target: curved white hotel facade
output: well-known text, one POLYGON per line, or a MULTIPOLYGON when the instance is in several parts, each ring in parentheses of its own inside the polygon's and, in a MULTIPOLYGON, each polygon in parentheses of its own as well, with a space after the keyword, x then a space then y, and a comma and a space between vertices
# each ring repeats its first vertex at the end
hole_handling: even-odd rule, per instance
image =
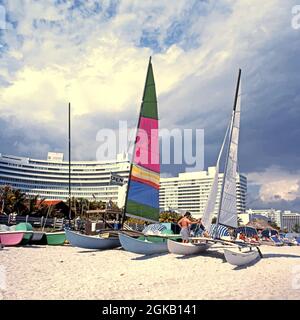
MULTIPOLYGON (((63 161, 63 154, 48 153, 48 160, 40 160, 21 157, 4 155, 0 154, 0 185, 9 185, 22 191, 29 195, 39 195, 40 198, 51 199, 59 199, 66 200, 69 196, 69 165, 68 161, 63 161)), ((106 201, 110 199, 121 207, 124 202, 124 192, 122 187, 110 184, 112 172, 126 179, 127 181, 130 167, 130 163, 126 154, 118 154, 117 160, 109 161, 72 161, 71 166, 71 193, 72 197, 90 199, 88 200, 106 201)))
MULTIPOLYGON (((52 153, 48 153, 48 160, 39 160, 22 157, 2 155, 0 153, 0 185, 9 185, 22 191, 29 195, 39 195, 39 198, 68 200, 69 194, 69 163, 63 160, 63 154, 52 153)), ((130 162, 127 154, 118 154, 116 160, 106 161, 73 161, 71 164, 71 197, 101 200, 105 202, 110 199, 121 207, 124 205, 127 184, 120 186, 111 184, 111 172, 124 178, 124 182, 127 182, 130 168, 130 162)), ((181 173, 176 177, 160 179, 160 210, 190 211, 194 216, 200 216, 203 214, 215 173, 215 167, 209 167, 208 171, 204 171, 181 173)), ((238 213, 245 212, 246 208, 247 180, 245 176, 238 174, 236 187, 237 189, 237 209, 238 213)), ((219 190, 215 210, 217 214, 220 196, 223 174, 219 173, 219 190)))

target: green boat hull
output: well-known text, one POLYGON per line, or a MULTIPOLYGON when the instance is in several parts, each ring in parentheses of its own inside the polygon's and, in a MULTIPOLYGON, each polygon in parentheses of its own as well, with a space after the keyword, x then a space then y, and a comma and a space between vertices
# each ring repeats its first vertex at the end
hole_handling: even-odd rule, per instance
POLYGON ((22 241, 20 245, 27 245, 30 241, 32 237, 32 233, 25 233, 23 237, 22 241))
POLYGON ((66 237, 65 232, 61 233, 46 233, 47 240, 47 244, 50 245, 63 245, 65 243, 66 237))
MULTIPOLYGON (((27 223, 20 223, 16 225, 14 229, 17 231, 32 231, 33 229, 31 224, 27 223)), ((27 245, 32 237, 32 233, 24 233, 24 235, 21 243, 19 244, 22 245, 27 245)))

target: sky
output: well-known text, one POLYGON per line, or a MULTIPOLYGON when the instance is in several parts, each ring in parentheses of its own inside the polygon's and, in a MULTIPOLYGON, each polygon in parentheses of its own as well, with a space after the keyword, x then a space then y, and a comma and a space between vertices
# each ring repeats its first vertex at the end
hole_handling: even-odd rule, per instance
MULTIPOLYGON (((132 127, 136 125, 143 89, 149 56, 152 60, 159 106, 160 128, 179 128, 204 129, 205 153, 205 167, 214 165, 230 118, 238 69, 242 68, 242 105, 239 162, 240 172, 248 177, 248 206, 252 208, 273 208, 300 211, 300 125, 300 30, 292 27, 292 9, 300 0, 237 0, 179 0, 175 1, 163 0, 108 0, 98 1, 62 0, 50 1, 18 0, 10 1, 0 0, 0 11, 4 8, 6 15, 5 27, 0 32, 0 121, 1 153, 45 159, 48 151, 67 152, 67 104, 71 100, 72 110, 73 159, 94 160, 99 143, 96 139, 97 133, 102 128, 117 129, 119 120, 127 120, 132 127)), ((163 166, 163 175, 173 175, 186 168, 180 166, 163 166)))

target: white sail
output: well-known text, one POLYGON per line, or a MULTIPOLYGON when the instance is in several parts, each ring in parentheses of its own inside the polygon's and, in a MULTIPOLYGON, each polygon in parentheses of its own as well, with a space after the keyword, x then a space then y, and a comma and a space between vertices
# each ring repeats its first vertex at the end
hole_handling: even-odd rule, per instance
POLYGON ((213 214, 215 210, 216 202, 218 191, 219 173, 219 169, 220 161, 226 141, 230 127, 230 125, 227 129, 222 146, 221 147, 217 161, 215 169, 215 173, 213 181, 208 199, 206 205, 204 213, 202 217, 202 222, 206 229, 207 230, 209 231, 211 227, 212 219, 213 214))
POLYGON ((229 151, 225 170, 224 175, 223 186, 221 195, 219 212, 218 223, 224 225, 229 226, 235 228, 237 227, 237 216, 236 193, 236 183, 237 169, 238 147, 239 138, 240 122, 241 99, 240 78, 240 72, 239 76, 235 103, 232 117, 231 130, 229 144, 229 151))

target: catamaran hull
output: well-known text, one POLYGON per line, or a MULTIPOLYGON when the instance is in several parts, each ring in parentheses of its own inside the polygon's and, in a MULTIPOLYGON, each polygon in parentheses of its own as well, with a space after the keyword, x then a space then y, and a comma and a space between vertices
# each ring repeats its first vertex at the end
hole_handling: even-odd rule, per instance
POLYGON ((4 246, 14 246, 20 244, 23 239, 24 235, 24 232, 18 231, 9 231, 5 232, 0 232, 0 243, 4 246))
POLYGON ((136 239, 134 238, 120 233, 119 235, 119 239, 122 246, 124 250, 135 253, 139 254, 148 255, 164 253, 168 252, 167 243, 166 241, 158 242, 153 242, 136 239))
POLYGON ((227 262, 231 264, 236 266, 240 266, 244 265, 249 264, 257 259, 259 255, 258 251, 240 252, 228 249, 224 249, 224 254, 227 262))
POLYGON ((52 233, 46 233, 47 240, 47 244, 50 245, 63 245, 65 243, 66 237, 65 232, 54 232, 52 233))
POLYGON ((198 254, 207 250, 207 249, 212 245, 205 242, 197 243, 186 243, 178 242, 168 239, 167 243, 168 249, 169 252, 174 254, 183 255, 193 255, 198 254))
POLYGON ((104 238, 93 236, 83 235, 73 231, 67 230, 66 231, 66 238, 72 246, 88 249, 100 249, 100 250, 117 248, 117 247, 121 246, 120 242, 118 238, 104 238))

